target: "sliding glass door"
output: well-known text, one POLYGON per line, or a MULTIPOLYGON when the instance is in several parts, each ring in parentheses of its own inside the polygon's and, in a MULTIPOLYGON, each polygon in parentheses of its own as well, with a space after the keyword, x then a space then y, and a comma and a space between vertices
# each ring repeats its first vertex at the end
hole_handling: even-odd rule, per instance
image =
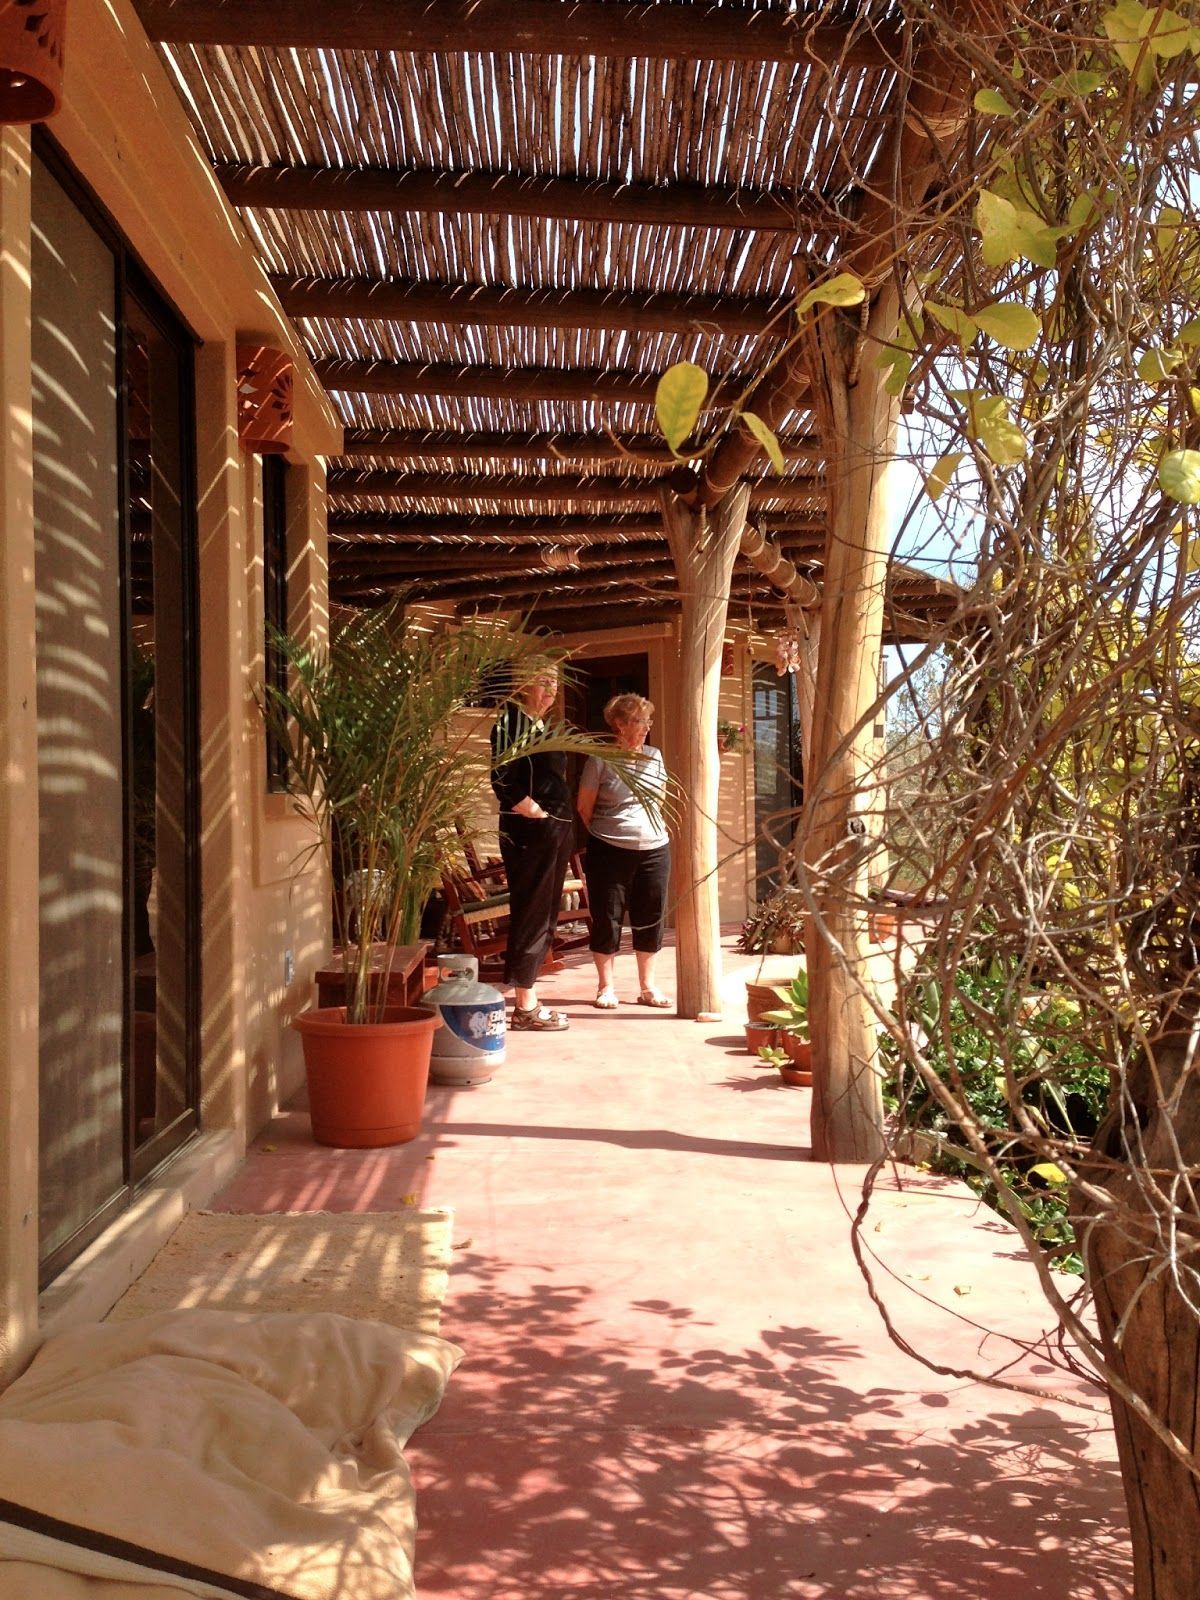
POLYGON ((39 758, 40 1172, 40 1239, 44 1278, 50 1278, 128 1203, 137 1184, 196 1129, 197 877, 191 341, 87 195, 44 144, 33 177, 32 328, 39 758))

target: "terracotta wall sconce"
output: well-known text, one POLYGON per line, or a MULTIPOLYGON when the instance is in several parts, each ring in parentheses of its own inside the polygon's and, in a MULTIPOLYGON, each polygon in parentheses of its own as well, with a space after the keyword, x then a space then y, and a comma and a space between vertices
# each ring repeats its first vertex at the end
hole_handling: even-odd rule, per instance
POLYGON ((47 120, 61 108, 66 0, 0 0, 0 124, 23 124, 47 120))
POLYGON ((239 442, 245 451, 258 454, 285 454, 291 445, 294 419, 293 406, 294 371, 292 357, 285 352, 262 345, 239 344, 237 348, 237 385, 239 442))

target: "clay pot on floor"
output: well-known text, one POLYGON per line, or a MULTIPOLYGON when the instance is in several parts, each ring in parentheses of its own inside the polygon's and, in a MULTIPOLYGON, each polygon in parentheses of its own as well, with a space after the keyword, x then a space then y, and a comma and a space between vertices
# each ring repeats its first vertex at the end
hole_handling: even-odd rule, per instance
POLYGON ((338 1148, 377 1148, 409 1141, 419 1134, 434 1032, 441 1020, 425 1008, 388 1007, 379 1023, 347 1024, 343 1007, 308 1010, 293 1022, 303 1042, 313 1136, 317 1143, 338 1148))
POLYGON ((776 1048, 779 1044, 779 1029, 756 1024, 752 1022, 746 1025, 745 1029, 746 1049, 751 1055, 757 1055, 760 1048, 776 1048))
POLYGON ((786 1033, 782 1034, 782 1046, 788 1057, 788 1062, 781 1065, 779 1070, 783 1082, 792 1086, 812 1086, 812 1059, 811 1044, 798 1038, 795 1034, 786 1033))

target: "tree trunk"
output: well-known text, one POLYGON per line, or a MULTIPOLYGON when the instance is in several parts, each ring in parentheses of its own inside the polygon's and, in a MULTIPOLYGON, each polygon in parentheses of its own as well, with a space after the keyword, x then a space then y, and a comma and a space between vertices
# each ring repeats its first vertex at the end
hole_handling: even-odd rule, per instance
POLYGON ((716 824, 720 768, 717 735, 720 669, 733 567, 746 517, 749 495, 747 485, 737 485, 708 513, 690 510, 672 497, 664 498, 663 518, 677 573, 682 607, 675 692, 677 758, 675 776, 681 795, 674 832, 675 915, 678 1015, 688 1017, 721 1010, 716 824))
MULTIPOLYGON (((1178 1019, 1153 1048, 1153 1070, 1145 1058, 1130 1072, 1125 1093, 1093 1141, 1096 1162, 1082 1172, 1093 1193, 1074 1192, 1072 1209, 1099 1324, 1101 1345, 1111 1368, 1195 1457, 1200 1445, 1200 1414, 1196 1405, 1200 1364, 1200 1277, 1197 1259, 1200 1216, 1194 1181, 1180 1176, 1200 1166, 1200 1045, 1194 1029, 1178 1019)), ((1132 1537, 1136 1600, 1194 1600, 1200 1593, 1200 1480, 1118 1393, 1110 1394, 1132 1537)))
POLYGON ((900 296, 890 280, 877 291, 863 342, 855 325, 828 315, 813 339, 821 370, 813 386, 824 421, 830 517, 826 551, 810 769, 805 775, 807 863, 823 875, 818 904, 829 934, 843 953, 813 924, 806 943, 813 1064, 812 1143, 815 1158, 837 1162, 870 1162, 884 1153, 882 1098, 876 1070, 876 1022, 865 997, 865 916, 858 902, 863 882, 866 796, 871 784, 868 750, 871 730, 854 731, 877 692, 889 526, 885 476, 894 448, 898 401, 886 394, 874 353, 896 335, 900 296))

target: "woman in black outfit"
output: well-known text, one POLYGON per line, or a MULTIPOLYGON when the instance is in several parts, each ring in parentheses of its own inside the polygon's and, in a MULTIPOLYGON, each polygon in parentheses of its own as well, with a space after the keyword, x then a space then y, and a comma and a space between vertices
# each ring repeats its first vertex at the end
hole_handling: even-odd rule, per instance
MULTIPOLYGON (((492 768, 491 783, 500 804, 499 841, 508 881, 510 918, 504 980, 516 990, 510 1025, 515 1030, 560 1031, 569 1026, 567 1017, 540 1004, 536 992, 536 980, 556 926, 573 839, 573 826, 564 753, 536 752, 492 768)), ((492 731, 493 758, 544 725, 542 719, 558 695, 558 677, 553 666, 540 671, 507 702, 492 731)))

